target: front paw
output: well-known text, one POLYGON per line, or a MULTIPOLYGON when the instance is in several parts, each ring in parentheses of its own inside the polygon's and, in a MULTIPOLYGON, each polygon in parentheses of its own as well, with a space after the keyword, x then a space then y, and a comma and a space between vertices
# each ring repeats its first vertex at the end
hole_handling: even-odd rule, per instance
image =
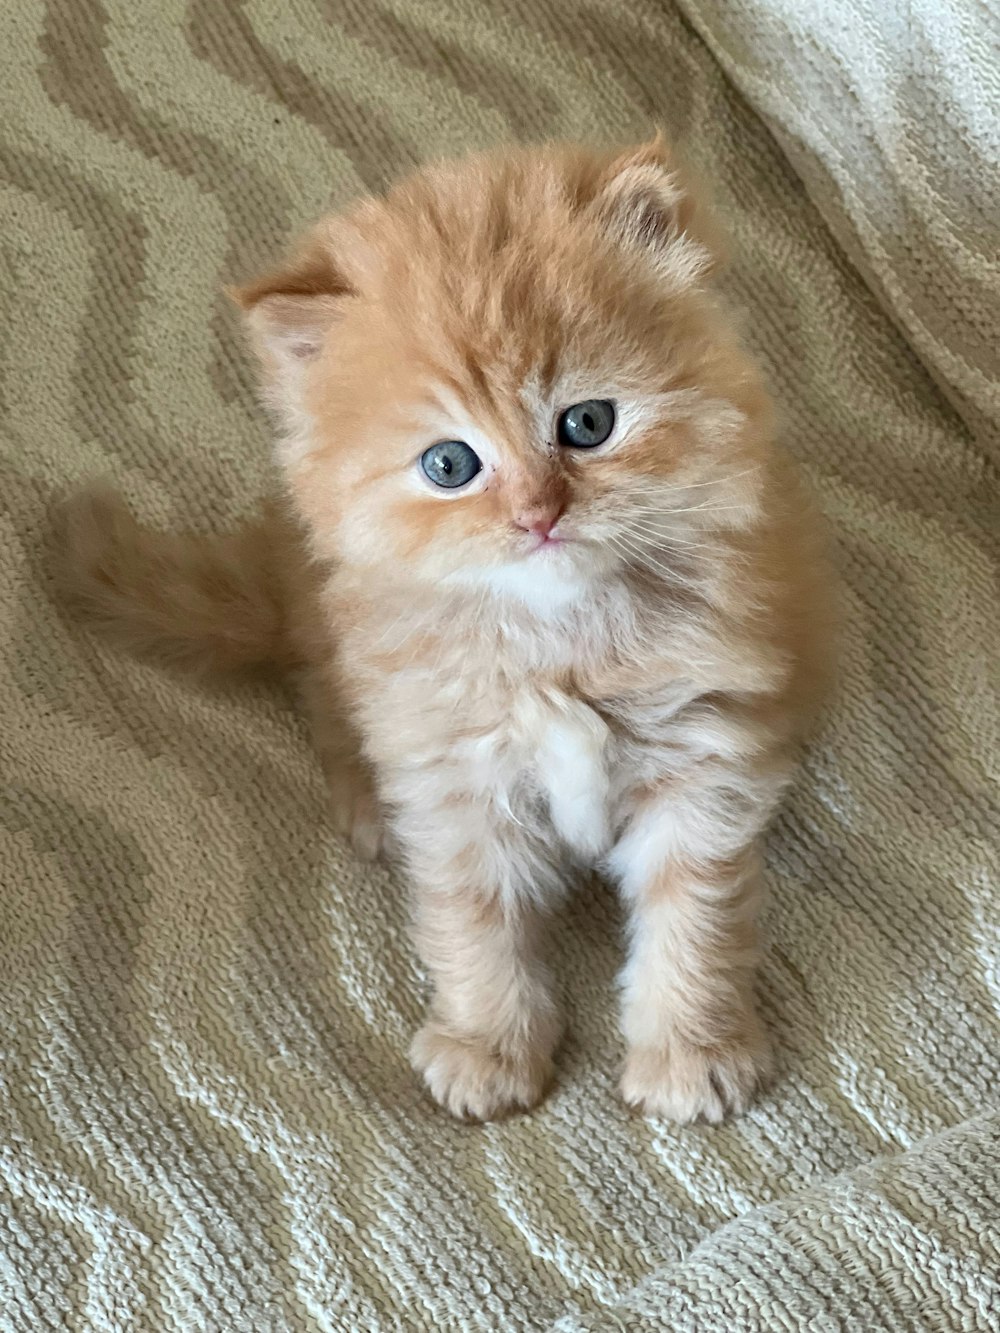
POLYGON ((762 1031, 713 1046, 698 1046, 675 1034, 658 1047, 634 1047, 629 1052, 621 1082, 621 1095, 629 1105, 649 1116, 666 1118, 682 1123, 705 1121, 715 1124, 747 1110, 755 1094, 772 1074, 773 1062, 766 1037, 762 1031))
POLYGON ((331 805, 334 828, 339 835, 347 840, 358 857, 367 861, 388 860, 392 853, 392 838, 377 797, 366 787, 352 788, 331 785, 331 805))
POLYGON ((510 1052, 502 1052, 486 1039, 453 1035, 432 1021, 419 1030, 410 1049, 411 1062, 438 1103, 458 1118, 486 1121, 531 1108, 543 1098, 551 1075, 551 1059, 546 1051, 525 1046, 510 1052))

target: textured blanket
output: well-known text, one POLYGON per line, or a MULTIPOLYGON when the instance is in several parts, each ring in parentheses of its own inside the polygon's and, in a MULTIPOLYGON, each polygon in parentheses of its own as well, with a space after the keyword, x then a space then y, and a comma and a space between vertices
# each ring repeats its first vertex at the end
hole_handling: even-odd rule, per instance
POLYGON ((0 7, 0 461, 0 1329, 16 1333, 47 1329, 178 1331, 658 1329, 691 1333, 792 1330, 995 1330, 1000 1324, 998 933, 998 628, 996 75, 984 5, 848 3, 486 0, 12 0, 0 7), (607 888, 582 884, 558 933, 557 962, 571 1023, 552 1098, 533 1115, 488 1127, 458 1126, 428 1104, 404 1060, 424 994, 406 937, 406 889, 390 872, 360 867, 326 829, 323 780, 289 698, 267 685, 194 686, 115 655, 65 616, 51 587, 50 499, 93 473, 110 473, 150 520, 220 529, 250 509, 267 476, 267 443, 239 333, 219 287, 254 272, 299 224, 427 157, 515 137, 643 138, 657 120, 680 135, 715 187, 737 243, 730 287, 781 403, 786 443, 807 469, 837 532, 847 615, 841 694, 769 844, 770 913, 761 1000, 778 1042, 779 1080, 746 1118, 719 1129, 674 1127, 629 1116, 615 1097, 618 909, 607 888))

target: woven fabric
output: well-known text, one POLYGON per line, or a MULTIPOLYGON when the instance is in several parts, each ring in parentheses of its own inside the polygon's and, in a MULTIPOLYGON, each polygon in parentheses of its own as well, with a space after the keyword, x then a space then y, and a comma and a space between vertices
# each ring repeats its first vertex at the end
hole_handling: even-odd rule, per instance
POLYGON ((849 0, 833 5, 817 0, 681 0, 682 6, 733 81, 768 122, 834 234, 933 375, 977 434, 996 449, 1000 402, 1000 350, 996 334, 996 313, 1000 305, 1000 266, 996 263, 997 213, 1000 188, 1000 13, 992 6, 957 0, 849 0))
MULTIPOLYGON (((925 93, 957 38, 945 22, 907 48, 919 76, 884 97, 824 101, 822 144, 764 96, 782 80, 791 103, 855 54, 849 87, 871 88, 902 29, 848 50, 750 21, 786 5, 548 0, 20 0, 0 6, 0 451, 0 880, 0 1328, 147 1331, 497 1329, 733 1331, 997 1329, 998 1292, 998 921, 997 480, 994 467, 996 315, 972 293, 996 264, 995 214, 963 229, 962 249, 916 228, 913 266, 893 214, 841 208, 824 143, 834 141, 857 198, 879 197, 857 126, 882 144, 958 113, 925 93), (289 698, 267 685, 192 685, 116 655, 65 616, 52 590, 51 497, 97 473, 110 473, 148 519, 219 530, 249 511, 268 477, 268 443, 239 329, 219 289, 264 265, 297 226, 427 158, 516 137, 641 138, 658 121, 684 137, 729 220, 738 252, 729 286, 781 403, 784 439, 809 473, 836 532, 845 586, 844 661, 839 699, 767 847, 771 903, 760 996, 778 1045, 779 1081, 745 1119, 719 1129, 671 1127, 628 1115, 618 1101, 614 977, 620 956, 619 909, 606 887, 582 884, 555 933, 556 962, 570 1022, 552 1098, 533 1115, 488 1127, 459 1126, 427 1103, 404 1057, 426 997, 406 936, 406 887, 387 871, 361 867, 327 830, 322 776, 289 698), (945 356, 965 315, 934 323, 945 302, 978 320, 957 364, 945 356), (907 288, 922 311, 918 329, 893 294, 907 288)), ((896 152, 906 195, 932 217, 943 196, 977 201, 992 169, 985 134, 948 135, 948 182, 896 152)), ((878 35, 882 6, 840 5, 878 35)))

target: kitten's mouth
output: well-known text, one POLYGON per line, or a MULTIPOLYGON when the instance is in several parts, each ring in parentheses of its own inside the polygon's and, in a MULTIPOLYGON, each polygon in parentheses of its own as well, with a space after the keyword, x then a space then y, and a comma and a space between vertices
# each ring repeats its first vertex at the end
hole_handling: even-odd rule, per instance
POLYGON ((572 540, 561 534, 557 535, 551 534, 537 534, 534 538, 534 543, 526 553, 530 555, 562 547, 572 540))

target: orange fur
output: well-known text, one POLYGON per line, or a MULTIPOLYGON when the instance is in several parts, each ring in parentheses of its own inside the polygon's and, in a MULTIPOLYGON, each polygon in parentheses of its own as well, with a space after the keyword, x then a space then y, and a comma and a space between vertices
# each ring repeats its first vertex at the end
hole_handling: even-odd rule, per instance
POLYGON ((267 529, 182 551, 175 538, 139 532, 119 511, 77 510, 69 534, 77 590, 104 621, 121 616, 139 648, 173 644, 174 657, 228 666, 271 655, 299 668, 342 827, 370 854, 392 833, 416 890, 417 942, 436 989, 430 1015, 411 1052, 433 1095, 453 1112, 486 1118, 535 1103, 547 1084, 559 1027, 539 946, 539 925, 577 863, 598 865, 619 882, 633 932, 622 988, 626 1099, 651 1113, 712 1120, 744 1107, 769 1068, 768 1044, 753 1005, 760 838, 794 769, 797 746, 826 686, 830 638, 828 577, 813 511, 789 463, 773 446, 770 400, 711 287, 722 253, 710 216, 660 140, 618 155, 565 147, 514 150, 424 169, 385 196, 320 223, 289 262, 237 294, 261 358, 266 396, 281 423, 278 451, 298 529, 275 511, 267 529), (618 416, 610 441, 593 451, 560 445, 555 421, 568 406, 591 398, 613 401, 618 416), (420 454, 440 440, 463 440, 479 454, 483 469, 464 490, 437 490, 419 470, 420 454), (525 530, 554 521, 560 545, 525 530))
POLYGON ((267 506, 258 519, 238 532, 218 538, 160 533, 142 527, 113 488, 99 482, 73 497, 59 512, 61 539, 69 557, 59 569, 63 595, 81 614, 136 655, 166 661, 188 672, 203 673, 240 670, 274 662, 288 665, 290 645, 286 631, 283 566, 294 558, 293 526, 280 524, 277 506, 267 506))

